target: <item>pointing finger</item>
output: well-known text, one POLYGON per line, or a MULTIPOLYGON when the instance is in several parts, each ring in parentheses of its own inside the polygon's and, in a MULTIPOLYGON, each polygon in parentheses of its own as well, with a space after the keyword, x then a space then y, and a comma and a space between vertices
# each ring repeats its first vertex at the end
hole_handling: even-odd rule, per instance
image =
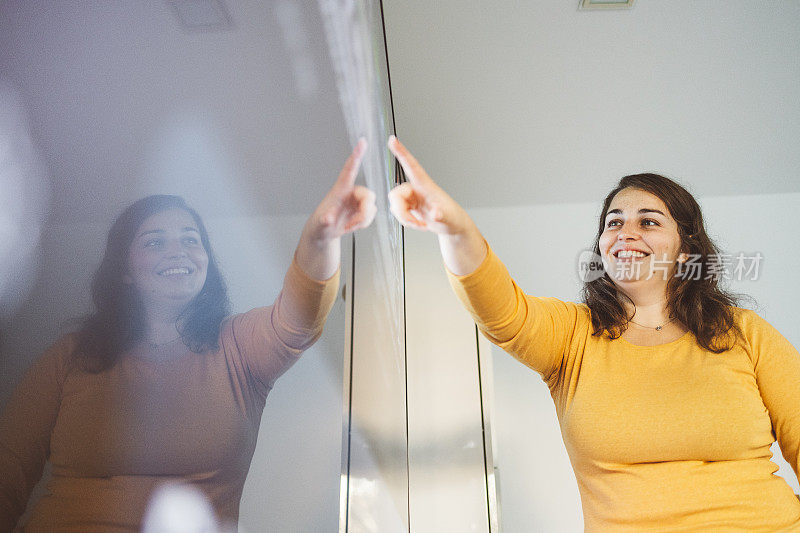
POLYGON ((409 181, 414 185, 424 189, 436 184, 427 174, 421 165, 400 141, 392 134, 389 139, 387 144, 390 150, 395 156, 403 168, 409 181))
POLYGON ((355 182, 364 154, 367 148, 367 142, 362 136, 359 140, 352 152, 346 161, 337 179, 336 186, 348 188, 352 187, 355 182))

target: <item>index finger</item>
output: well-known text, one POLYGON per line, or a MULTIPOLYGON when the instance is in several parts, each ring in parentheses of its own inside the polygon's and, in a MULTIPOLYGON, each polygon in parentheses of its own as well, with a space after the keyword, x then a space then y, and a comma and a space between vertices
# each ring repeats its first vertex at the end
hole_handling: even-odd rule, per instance
POLYGON ((354 185, 360 166, 362 159, 367 147, 367 142, 362 136, 359 140, 344 165, 338 177, 335 186, 350 188, 354 185))
POLYGON ((404 170, 409 182, 416 186, 423 187, 423 188, 434 184, 433 180, 429 177, 424 169, 403 144, 393 135, 391 135, 387 144, 390 150, 395 156, 400 163, 404 170))

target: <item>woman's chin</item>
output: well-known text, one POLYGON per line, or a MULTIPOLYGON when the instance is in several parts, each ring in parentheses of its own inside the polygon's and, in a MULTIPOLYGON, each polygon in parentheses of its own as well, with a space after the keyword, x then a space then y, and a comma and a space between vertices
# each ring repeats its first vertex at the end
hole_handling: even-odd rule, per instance
POLYGON ((171 314, 178 315, 182 313, 200 291, 187 291, 171 291, 168 293, 161 294, 144 302, 146 308, 155 311, 167 311, 171 314))

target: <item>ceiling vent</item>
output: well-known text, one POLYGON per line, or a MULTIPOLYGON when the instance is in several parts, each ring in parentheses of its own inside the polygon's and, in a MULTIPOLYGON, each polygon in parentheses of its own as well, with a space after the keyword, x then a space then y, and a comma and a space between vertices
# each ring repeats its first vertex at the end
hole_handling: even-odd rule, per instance
POLYGON ((633 7, 634 0, 580 0, 579 9, 586 10, 618 9, 625 9, 633 7))

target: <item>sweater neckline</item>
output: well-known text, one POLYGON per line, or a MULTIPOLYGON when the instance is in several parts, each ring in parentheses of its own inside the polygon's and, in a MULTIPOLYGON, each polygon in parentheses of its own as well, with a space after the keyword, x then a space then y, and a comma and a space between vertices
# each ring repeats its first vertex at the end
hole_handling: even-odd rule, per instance
POLYGON ((691 331, 687 330, 684 334, 670 342, 654 345, 640 345, 634 344, 621 337, 617 338, 629 346, 638 349, 644 349, 663 348, 678 344, 684 341, 691 336, 691 331))

